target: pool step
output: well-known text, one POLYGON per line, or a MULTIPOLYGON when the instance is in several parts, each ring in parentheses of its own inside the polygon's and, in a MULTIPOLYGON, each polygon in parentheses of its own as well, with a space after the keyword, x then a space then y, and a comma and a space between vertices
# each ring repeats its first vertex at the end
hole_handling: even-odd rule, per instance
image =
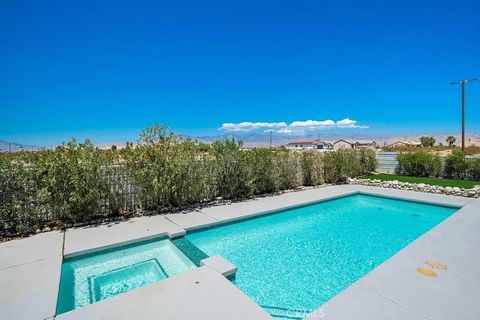
POLYGON ((278 319, 300 320, 307 316, 310 312, 305 310, 295 308, 291 308, 272 306, 261 305, 261 307, 269 313, 273 318, 278 319))
POLYGON ((168 278, 168 275, 160 264, 157 259, 150 259, 145 261, 113 270, 97 276, 88 277, 90 298, 90 304, 107 298, 122 293, 147 285, 154 282, 168 278))
POLYGON ((201 264, 202 266, 206 266, 220 273, 228 279, 233 280, 235 279, 235 275, 237 271, 237 267, 227 260, 221 256, 217 255, 201 260, 201 264))
POLYGON ((201 260, 208 258, 209 256, 202 251, 192 243, 184 237, 180 237, 182 238, 173 239, 172 242, 176 245, 178 249, 184 253, 196 266, 201 266, 201 260))

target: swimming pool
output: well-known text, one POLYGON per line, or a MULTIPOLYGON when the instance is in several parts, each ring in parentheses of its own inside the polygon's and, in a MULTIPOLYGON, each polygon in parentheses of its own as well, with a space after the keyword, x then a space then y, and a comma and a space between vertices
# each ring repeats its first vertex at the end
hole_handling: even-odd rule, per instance
POLYGON ((299 319, 314 310, 436 225, 455 212, 457 208, 446 207, 358 194, 285 211, 271 215, 196 232, 187 235, 187 239, 208 255, 220 255, 239 267, 233 283, 274 316, 292 319, 299 319))
POLYGON ((195 264, 190 260, 168 239, 152 239, 97 252, 65 259, 62 265, 61 279, 57 307, 57 315, 141 287, 180 273, 196 268, 195 264))

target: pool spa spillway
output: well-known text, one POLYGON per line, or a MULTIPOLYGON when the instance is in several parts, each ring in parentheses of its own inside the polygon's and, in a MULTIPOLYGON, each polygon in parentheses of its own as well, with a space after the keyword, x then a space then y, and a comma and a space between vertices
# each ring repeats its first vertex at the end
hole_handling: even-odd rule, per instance
POLYGON ((366 195, 358 194, 283 211, 244 221, 211 228, 187 234, 187 239, 209 256, 220 255, 238 267, 236 277, 232 282, 273 316, 284 319, 301 319, 416 239, 455 212, 458 208, 447 207, 366 195))
POLYGON ((59 314, 82 307, 155 282, 186 271, 196 268, 194 263, 167 238, 144 241, 65 259, 63 263, 57 307, 57 314, 59 314))

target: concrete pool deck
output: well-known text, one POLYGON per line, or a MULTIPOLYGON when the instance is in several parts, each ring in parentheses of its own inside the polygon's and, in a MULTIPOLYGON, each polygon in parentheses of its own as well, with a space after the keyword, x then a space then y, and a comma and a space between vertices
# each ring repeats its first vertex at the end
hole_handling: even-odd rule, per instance
MULTIPOLYGON (((55 317, 55 312, 63 254, 71 256, 130 242, 160 236, 178 237, 189 231, 270 213, 275 211, 359 193, 459 207, 463 207, 444 221, 340 293, 306 318, 315 319, 480 319, 480 251, 475 247, 480 241, 480 199, 476 199, 356 185, 339 185, 301 191, 208 207, 182 214, 142 217, 116 223, 70 229, 64 233, 55 231, 0 244, 0 319, 50 319, 55 317), (433 278, 420 275, 415 268, 425 267, 426 260, 440 262, 447 266, 446 270, 435 270, 438 276, 433 278)), ((169 319, 271 319, 268 314, 207 263, 200 268, 94 304, 59 315, 55 319, 129 319, 134 315, 143 319, 155 319, 163 317, 169 319)))
POLYGON ((270 319, 270 316, 219 273, 207 267, 200 268, 155 283, 82 308, 59 315, 55 319, 61 320, 108 319, 124 320, 135 319, 203 319, 261 320, 270 319))

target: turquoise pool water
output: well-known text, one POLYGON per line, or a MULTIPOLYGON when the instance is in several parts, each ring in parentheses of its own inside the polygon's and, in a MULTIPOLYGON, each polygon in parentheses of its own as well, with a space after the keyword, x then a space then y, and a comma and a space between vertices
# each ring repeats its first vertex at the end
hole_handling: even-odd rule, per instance
POLYGON ((152 283, 197 267, 169 240, 165 239, 156 239, 116 248, 63 260, 59 296, 57 306, 57 314, 63 313, 152 283))
POLYGON ((302 318, 309 312, 314 310, 417 238, 459 209, 363 195, 355 195, 286 211, 272 215, 189 234, 186 238, 209 255, 221 255, 237 266, 239 270, 233 283, 274 316, 292 319, 302 318))

